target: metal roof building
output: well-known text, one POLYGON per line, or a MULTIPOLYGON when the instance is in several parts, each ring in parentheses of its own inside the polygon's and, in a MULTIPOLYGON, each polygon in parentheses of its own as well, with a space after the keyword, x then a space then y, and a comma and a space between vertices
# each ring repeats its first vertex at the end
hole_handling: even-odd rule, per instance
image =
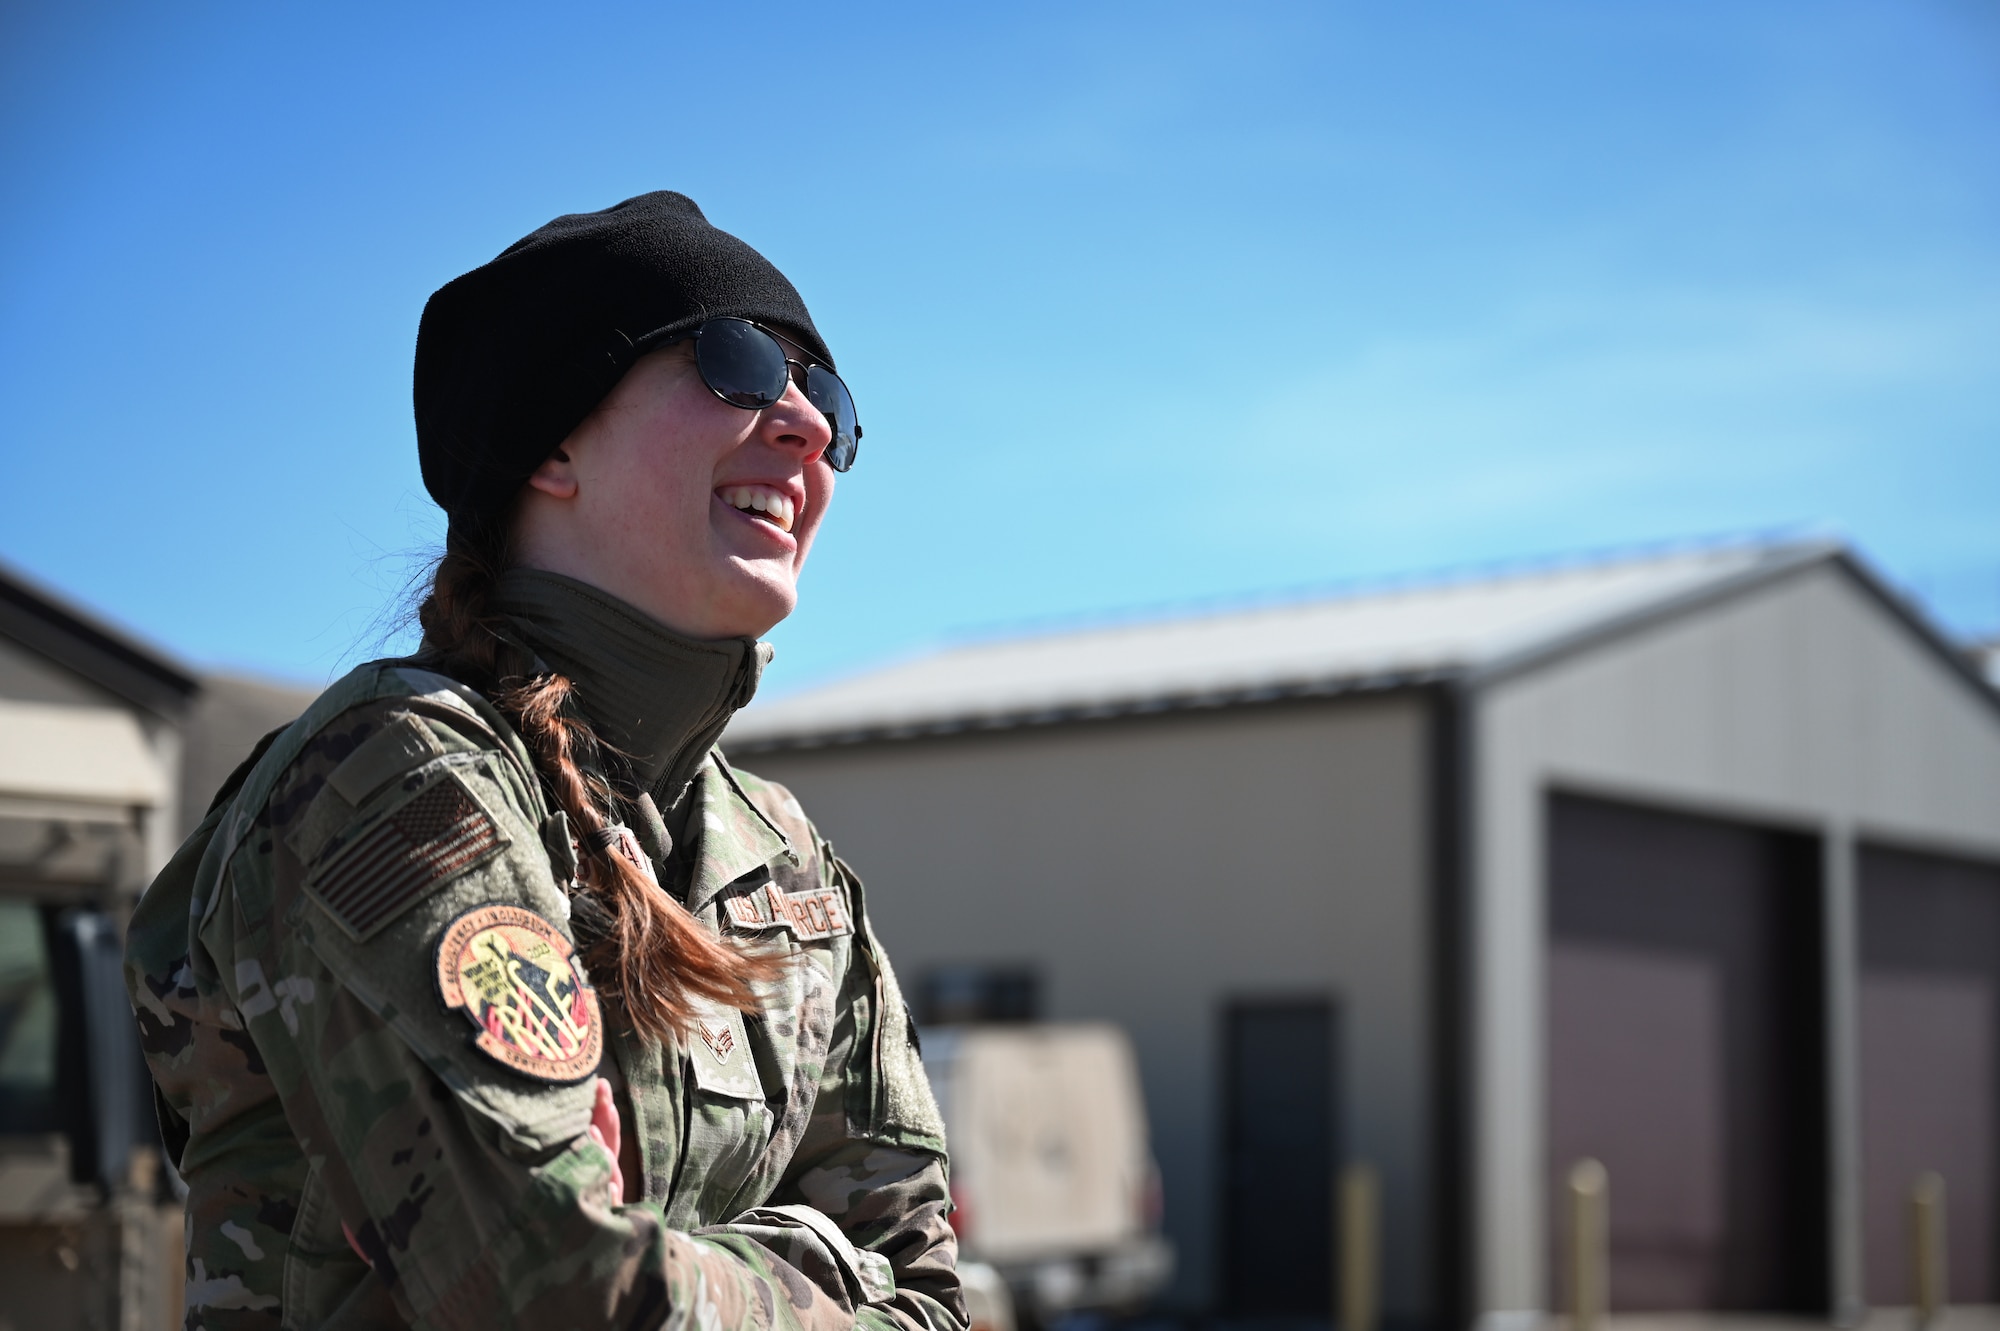
POLYGON ((749 708, 729 730, 731 756, 793 789, 869 886, 872 910, 910 990, 969 967, 1038 975, 1044 1016, 1117 1019, 1139 1048, 1185 1309, 1324 1315, 1334 1169, 1364 1159, 1382 1173, 1385 1314, 1400 1325, 1460 1325, 1555 1307, 1558 1191, 1569 1163, 1593 1155, 1612 1173, 1614 1307, 1814 1313, 1903 1301, 1902 1188, 1919 1168, 1950 1178, 1954 1297, 2000 1303, 2000 701, 1973 664, 1838 545, 1792 544, 1701 549, 960 647, 749 708))

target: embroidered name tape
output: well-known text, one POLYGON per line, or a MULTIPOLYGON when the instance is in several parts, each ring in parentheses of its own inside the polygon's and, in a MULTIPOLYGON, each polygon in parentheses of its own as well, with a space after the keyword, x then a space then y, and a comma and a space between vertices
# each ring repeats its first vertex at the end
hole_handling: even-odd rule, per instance
POLYGON ((435 978, 445 1008, 460 1011, 477 1031, 473 1045, 499 1063, 525 1075, 551 1082, 574 1081, 594 1073, 602 1057, 603 1037, 599 1002, 566 938, 547 920, 525 908, 496 904, 474 908, 455 918, 438 938, 435 978))
POLYGON ((727 899, 726 911, 731 923, 742 929, 758 931, 784 927, 803 940, 815 940, 853 933, 843 896, 836 888, 788 894, 780 891, 775 883, 767 883, 760 890, 727 899))

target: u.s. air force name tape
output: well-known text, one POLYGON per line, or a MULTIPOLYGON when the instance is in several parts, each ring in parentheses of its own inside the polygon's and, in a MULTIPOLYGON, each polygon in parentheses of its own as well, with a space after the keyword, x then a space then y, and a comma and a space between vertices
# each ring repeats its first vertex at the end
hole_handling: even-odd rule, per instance
POLYGON ((787 928, 800 940, 818 940, 853 933, 842 893, 833 888, 797 893, 784 893, 773 883, 766 883, 759 890, 726 899, 725 906, 729 921, 738 928, 753 931, 787 928))

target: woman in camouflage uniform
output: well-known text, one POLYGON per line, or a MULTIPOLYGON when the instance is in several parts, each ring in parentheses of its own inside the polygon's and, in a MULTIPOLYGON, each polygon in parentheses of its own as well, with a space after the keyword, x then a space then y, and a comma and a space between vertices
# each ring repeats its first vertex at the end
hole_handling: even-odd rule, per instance
POLYGON ((140 905, 126 967, 169 1147, 188 1186, 188 1326, 664 1327, 962 1329, 940 1123, 912 1046, 915 1033, 852 876, 784 789, 733 769, 713 745, 769 658, 757 638, 793 608, 796 576, 859 435, 850 399, 805 308, 783 275, 677 195, 661 193, 554 222, 432 296, 419 335, 415 400, 426 486, 450 517, 416 657, 360 666, 254 754, 140 905))

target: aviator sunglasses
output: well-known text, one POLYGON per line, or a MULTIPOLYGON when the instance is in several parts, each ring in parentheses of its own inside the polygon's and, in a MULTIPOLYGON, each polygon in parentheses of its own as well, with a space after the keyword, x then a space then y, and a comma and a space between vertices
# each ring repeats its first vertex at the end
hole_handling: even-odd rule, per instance
POLYGON ((798 382, 810 403, 828 422, 833 436, 823 456, 835 472, 845 472, 853 466, 862 432, 851 394, 842 380, 829 367, 792 358, 776 335, 749 320, 727 316, 709 317, 688 336, 694 340, 698 373, 714 396, 736 407, 754 411, 773 407, 784 395, 789 383, 798 382))

